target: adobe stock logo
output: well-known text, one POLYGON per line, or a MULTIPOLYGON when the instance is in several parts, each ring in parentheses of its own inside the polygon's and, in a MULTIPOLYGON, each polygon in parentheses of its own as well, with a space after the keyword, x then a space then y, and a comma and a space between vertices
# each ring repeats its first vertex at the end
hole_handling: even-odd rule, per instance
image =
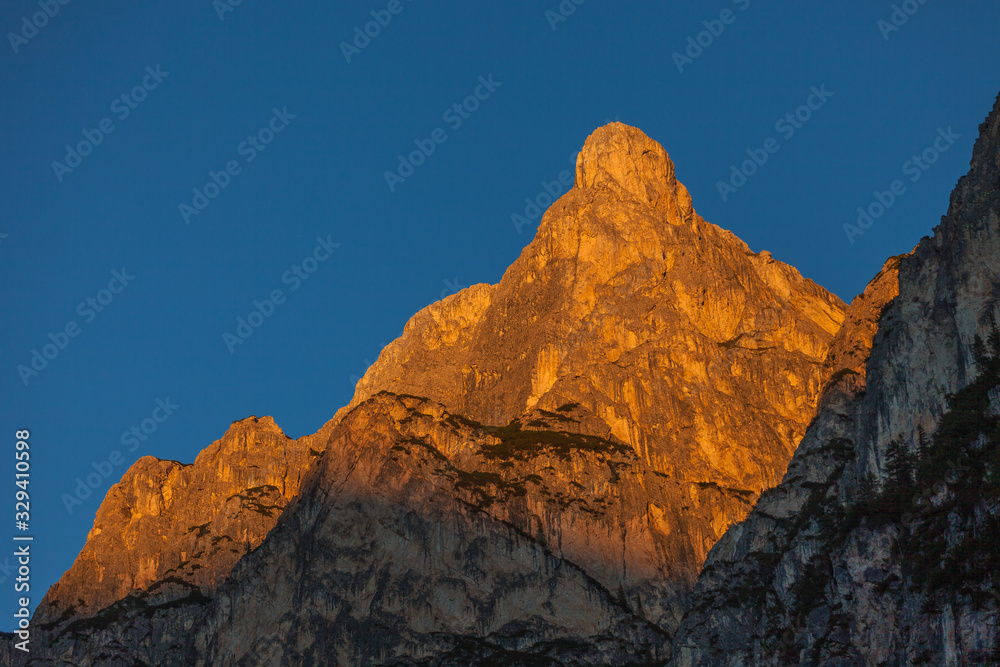
POLYGON ((565 23, 576 11, 578 6, 582 5, 587 0, 562 0, 556 9, 559 11, 547 10, 544 15, 552 30, 556 31, 561 23, 565 23))
MULTIPOLYGON (((749 178, 753 177, 781 148, 781 142, 771 136, 763 142, 761 147, 747 149, 746 153, 750 158, 739 164, 731 165, 729 181, 717 181, 716 186, 722 200, 726 203, 730 195, 735 193, 747 183, 749 178)), ((793 112, 788 113, 778 119, 774 126, 775 131, 781 134, 784 141, 790 140, 813 116, 815 112, 820 110, 834 94, 823 85, 818 87, 812 86, 806 101, 793 112)))
MULTIPOLYGON (((518 234, 522 234, 523 227, 537 224, 546 210, 573 185, 575 178, 575 167, 573 170, 567 169, 561 171, 553 181, 541 181, 541 189, 534 198, 526 197, 524 201, 526 205, 522 214, 515 212, 511 214, 510 218, 514 227, 518 234)), ((579 151, 572 153, 571 162, 575 166, 579 151)))
MULTIPOLYGON (((441 282, 444 286, 439 295, 442 300, 463 290, 469 288, 460 283, 458 277, 451 279, 445 279, 441 282)), ((366 357, 360 370, 360 374, 352 374, 347 378, 351 386, 355 387, 374 362, 366 357)), ((398 333, 391 337, 389 342, 382 341, 379 346, 379 357, 381 353, 391 342, 404 337, 404 331, 400 330, 398 333)))
POLYGON ((456 294, 464 289, 467 289, 468 286, 461 285, 457 277, 451 280, 445 279, 442 282, 444 286, 440 293, 440 299, 442 300, 448 297, 448 296, 456 294))
MULTIPOLYGON (((413 142, 417 147, 407 155, 399 154, 396 171, 385 170, 384 177, 390 190, 394 193, 399 184, 403 183, 415 173, 416 169, 423 165, 429 157, 435 153, 437 146, 448 140, 448 133, 440 127, 433 130, 427 139, 417 139, 413 142)), ((442 115, 442 119, 453 131, 457 131, 480 107, 482 102, 488 100, 503 83, 494 80, 492 73, 488 77, 478 76, 479 84, 472 93, 463 100, 446 109, 442 115)))
MULTIPOLYGON (((685 52, 673 51, 672 58, 679 72, 683 74, 685 66, 691 65, 710 47, 721 37, 727 27, 735 23, 738 15, 728 8, 721 11, 718 18, 704 20, 702 24, 705 30, 687 38, 685 52)), ((733 4, 737 5, 740 11, 745 11, 751 6, 751 0, 732 0, 733 4)))
MULTIPOLYGON (((523 227, 530 225, 537 225, 547 209, 574 185, 575 177, 575 167, 582 147, 572 153, 569 158, 570 169, 563 170, 551 181, 544 180, 540 183, 541 189, 534 197, 526 197, 523 215, 517 212, 512 213, 510 218, 514 227, 518 234, 522 234, 523 227)), ((616 115, 614 119, 607 117, 603 121, 605 125, 620 121, 620 116, 616 115)))
MULTIPOLYGON (((201 188, 193 187, 193 197, 190 204, 180 203, 177 208, 185 224, 190 224, 191 218, 199 215, 232 183, 233 179, 242 173, 243 167, 238 160, 229 160, 218 172, 210 170, 208 174, 208 180, 201 188)), ((297 115, 289 113, 286 105, 282 110, 273 107, 271 118, 265 126, 249 136, 236 147, 236 152, 244 158, 246 164, 253 162, 275 139, 277 135, 284 131, 297 115)))
MULTIPOLYGON (((31 358, 27 365, 23 364, 18 365, 16 370, 25 386, 49 366, 68 346, 72 338, 78 337, 83 330, 76 320, 71 319, 55 333, 48 332, 48 342, 41 346, 41 351, 37 348, 31 349, 31 358)), ((76 312, 83 320, 84 324, 89 324, 112 303, 116 296, 122 293, 135 277, 127 273, 124 267, 119 271, 114 269, 111 273, 112 277, 107 286, 78 304, 76 312)))
POLYGON ((235 8, 241 5, 244 0, 213 0, 212 5, 216 12, 221 22, 224 22, 227 13, 235 12, 235 8))
POLYGON ((32 14, 30 18, 26 16, 22 17, 22 23, 20 29, 17 33, 13 32, 8 32, 8 38, 15 54, 19 53, 20 47, 28 43, 30 39, 38 35, 40 30, 46 26, 60 11, 61 7, 68 4, 71 0, 39 0, 37 4, 42 10, 32 14))
MULTIPOLYGON (((99 121, 94 129, 86 129, 82 131, 83 138, 74 145, 65 146, 66 153, 63 162, 53 161, 51 166, 58 181, 63 182, 65 175, 69 174, 82 165, 85 158, 91 155, 97 146, 101 145, 106 137, 115 131, 116 127, 110 116, 99 121)), ((116 115, 119 121, 125 121, 138 106, 147 99, 148 94, 157 88, 169 76, 169 72, 165 72, 158 66, 146 66, 145 74, 137 85, 113 100, 109 107, 110 112, 116 115)))
MULTIPOLYGON (((844 223, 843 228, 849 242, 853 245, 856 237, 862 235, 889 211, 900 198, 909 191, 902 179, 896 179, 890 183, 888 191, 874 190, 873 195, 875 199, 866 206, 857 207, 858 216, 855 224, 844 223)), ((911 183, 916 183, 961 137, 950 126, 946 129, 938 127, 938 135, 931 144, 919 154, 915 154, 901 166, 903 176, 908 176, 911 183)))
MULTIPOLYGON (((252 309, 246 317, 241 316, 236 319, 236 326, 233 333, 226 331, 222 333, 222 338, 231 355, 235 352, 237 346, 244 343, 276 312, 277 308, 287 302, 287 296, 283 289, 273 289, 263 301, 254 300, 252 309)), ((288 292, 295 292, 317 271, 321 264, 329 260, 333 253, 341 244, 332 242, 332 237, 328 235, 325 239, 317 236, 317 244, 311 254, 284 272, 281 277, 281 282, 289 287, 288 292)))
POLYGON ((405 8, 400 0, 390 0, 384 9, 370 11, 373 20, 361 26, 354 26, 354 37, 351 43, 342 41, 339 46, 348 64, 352 63, 352 59, 370 45, 374 39, 381 35, 383 30, 391 24, 393 17, 402 13, 405 8))
MULTIPOLYGON (((91 469, 84 477, 76 477, 77 484, 72 494, 66 493, 62 494, 61 499, 67 511, 71 515, 76 507, 82 504, 110 478, 115 470, 125 464, 125 456, 121 450, 116 449, 110 452, 106 459, 95 460, 91 462, 91 469)), ((164 399, 155 399, 155 406, 150 415, 120 435, 120 442, 129 452, 133 452, 153 435, 164 422, 180 408, 179 404, 175 404, 169 396, 164 399)))
MULTIPOLYGON (((363 361, 363 365, 360 370, 360 374, 353 374, 348 377, 349 383, 354 388, 363 376, 374 363, 366 357, 363 361)), ((404 331, 401 330, 389 340, 390 342, 400 338, 404 335, 404 331)), ((379 347, 380 353, 390 343, 388 342, 382 341, 379 347)), ((447 281, 445 281, 446 285, 446 289, 448 289, 447 281)))
POLYGON ((927 0, 906 0, 900 4, 893 4, 891 13, 888 20, 880 19, 877 22, 877 26, 885 42, 888 42, 892 33, 897 32, 919 11, 922 5, 926 4, 927 0))

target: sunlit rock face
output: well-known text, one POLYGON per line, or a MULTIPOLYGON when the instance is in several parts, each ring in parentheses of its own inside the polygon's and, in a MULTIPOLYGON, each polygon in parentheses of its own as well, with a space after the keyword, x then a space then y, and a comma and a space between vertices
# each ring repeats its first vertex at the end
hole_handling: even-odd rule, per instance
POLYGON ((546 212, 535 238, 496 285, 476 285, 418 312, 358 384, 355 396, 320 433, 293 442, 268 419, 242 421, 191 466, 143 458, 108 495, 78 562, 50 592, 36 615, 47 624, 47 656, 87 666, 139 659, 151 664, 256 665, 313 664, 522 664, 530 658, 557 661, 550 664, 648 664, 665 658, 685 600, 709 551, 730 525, 745 518, 762 491, 778 483, 813 414, 821 389, 837 369, 823 363, 845 316, 842 302, 792 269, 699 217, 664 148, 636 129, 615 122, 593 133, 579 155, 575 187, 546 212))
MULTIPOLYGON (((237 664, 263 654, 282 661, 294 655, 313 665, 336 656, 336 664, 395 664, 400 661, 456 659, 464 641, 481 644, 477 654, 544 655, 557 650, 591 664, 627 664, 666 657, 668 635, 648 617, 660 613, 660 597, 667 593, 652 585, 630 594, 621 592, 626 564, 625 541, 655 553, 657 527, 647 522, 647 502, 664 505, 677 496, 672 481, 651 473, 626 446, 598 438, 553 433, 540 415, 527 430, 491 430, 448 413, 443 406, 424 399, 381 393, 349 412, 335 429, 321 467, 262 547, 241 561, 215 599, 199 628, 193 654, 197 665, 237 664)), ((574 418, 568 410, 550 421, 570 425, 574 418)), ((660 525, 684 519, 673 512, 660 525)), ((735 506, 741 502, 722 497, 722 503, 735 506)))
POLYGON ((578 158, 576 186, 544 215, 536 237, 495 286, 476 285, 418 312, 358 384, 355 398, 340 414, 381 390, 429 397, 470 418, 500 426, 532 409, 554 410, 567 403, 580 403, 593 435, 611 435, 632 448, 650 467, 689 482, 712 482, 757 492, 777 483, 813 412, 823 377, 822 360, 843 319, 843 303, 767 253, 753 254, 742 240, 698 217, 663 148, 634 128, 616 122, 593 133, 578 158))
POLYGON ((674 644, 673 661, 679 665, 897 664, 958 665, 1000 664, 998 641, 1000 505, 999 457, 1000 373, 996 362, 982 357, 1000 354, 1000 304, 1000 98, 981 128, 968 174, 959 181, 941 224, 908 255, 893 258, 848 309, 845 327, 835 338, 825 366, 832 374, 816 415, 779 486, 763 495, 747 520, 732 527, 711 551, 674 644), (892 478, 889 451, 894 439, 912 459, 924 456, 915 483, 905 486, 892 478), (987 343, 977 359, 977 338, 987 343))
POLYGON ((71 633, 82 623, 130 595, 140 595, 145 606, 185 603, 203 604, 243 555, 260 545, 290 500, 299 493, 301 483, 326 445, 325 432, 295 440, 288 438, 270 417, 250 418, 233 423, 224 436, 201 452, 192 465, 145 456, 128 469, 120 482, 109 490, 99 509, 85 546, 71 568, 48 592, 32 618, 36 628, 52 635, 71 633))

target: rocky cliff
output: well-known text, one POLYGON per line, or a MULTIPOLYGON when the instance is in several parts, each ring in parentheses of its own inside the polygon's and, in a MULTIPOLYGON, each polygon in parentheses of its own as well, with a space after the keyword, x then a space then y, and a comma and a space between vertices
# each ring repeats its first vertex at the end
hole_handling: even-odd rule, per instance
POLYGON ((146 457, 134 463, 103 500, 85 545, 73 565, 47 593, 31 619, 36 632, 36 653, 52 659, 37 664, 101 664, 110 655, 103 645, 109 641, 126 655, 145 632, 141 621, 175 614, 175 609, 189 612, 179 626, 175 624, 167 638, 174 642, 191 629, 190 619, 205 605, 239 559, 261 544, 290 500, 298 494, 305 477, 326 446, 328 430, 296 440, 289 439, 270 417, 252 417, 233 423, 224 436, 201 452, 192 465, 146 457), (138 626, 130 625, 131 635, 117 636, 111 630, 118 621, 142 619, 138 626))
MULTIPOLYGON (((708 552, 730 525, 745 518, 762 491, 778 483, 814 412, 823 385, 846 380, 837 371, 860 358, 853 338, 838 337, 837 355, 827 354, 844 319, 844 304, 794 270, 698 217, 663 148, 636 129, 616 123, 595 131, 579 156, 575 187, 545 214, 537 235, 496 286, 476 285, 419 312, 361 380, 352 402, 316 435, 291 441, 268 419, 241 421, 190 466, 144 458, 108 493, 82 555, 35 612, 45 647, 31 664, 198 664, 211 665, 372 664, 654 664, 666 660, 690 590, 708 552)), ((855 309, 855 328, 872 317, 855 309)))
POLYGON ((833 379, 781 485, 763 494, 749 518, 731 529, 712 549, 673 647, 677 665, 898 664, 957 665, 999 663, 998 639, 1000 504, 1000 336, 997 332, 1000 290, 1000 99, 981 129, 968 174, 960 180, 941 224, 908 255, 893 259, 848 310, 847 325, 834 342, 827 363, 833 379))
POLYGON ((496 286, 476 285, 418 313, 360 381, 354 399, 339 415, 381 390, 427 396, 472 419, 501 426, 533 409, 551 410, 575 402, 588 414, 587 428, 597 435, 609 434, 628 445, 652 467, 690 482, 713 482, 757 492, 777 483, 813 412, 822 378, 821 362, 843 319, 843 303, 766 252, 755 254, 736 236, 698 217, 663 148, 636 129, 615 122, 594 132, 578 157, 576 186, 545 213, 536 236, 496 286))
POLYGON ((200 594, 212 593, 238 559, 260 544, 288 502, 296 496, 312 461, 321 455, 326 443, 319 438, 306 438, 296 441, 287 438, 270 417, 250 418, 234 423, 223 437, 204 450, 191 465, 145 456, 128 469, 121 482, 111 488, 100 507, 85 546, 71 568, 47 594, 33 620, 44 625, 93 614, 137 591, 154 593, 163 588, 181 587, 200 594))

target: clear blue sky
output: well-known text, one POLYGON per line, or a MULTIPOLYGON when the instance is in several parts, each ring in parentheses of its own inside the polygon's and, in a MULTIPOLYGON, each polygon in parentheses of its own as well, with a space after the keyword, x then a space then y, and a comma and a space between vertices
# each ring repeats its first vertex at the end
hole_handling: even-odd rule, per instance
MULTIPOLYGON (((545 16, 559 0, 490 3, 357 0, 320 6, 247 0, 223 13, 209 0, 151 3, 70 1, 36 31, 22 24, 40 9, 34 0, 7 0, 1 9, 0 180, 3 184, 0 253, 4 339, 0 377, 4 447, 0 460, 1 545, 13 535, 15 430, 31 429, 32 606, 75 559, 105 492, 137 457, 147 454, 189 462, 239 417, 270 414, 293 437, 313 432, 351 398, 353 381, 414 312, 460 286, 496 281, 534 235, 534 223, 517 232, 510 218, 571 165, 571 157, 595 128, 614 118, 639 127, 666 146, 700 213, 850 301, 889 256, 907 251, 940 220, 956 180, 966 171, 975 134, 1000 89, 997 2, 928 0, 886 39, 877 21, 891 20, 892 2, 809 3, 751 0, 676 3, 585 1, 563 22, 545 16), (60 498, 122 446, 121 434, 155 416, 167 419, 133 449, 70 515, 60 498), (898 178, 907 188, 877 222, 850 244, 843 228, 898 178), (770 138, 778 151, 724 202, 716 184, 770 138), (440 127, 445 141, 392 192, 383 174, 440 127), (222 338, 277 288, 283 301, 245 343, 222 338), (958 136, 914 184, 903 165, 950 127, 958 136), (347 62, 343 48, 374 12, 390 22, 347 62), (675 56, 704 30, 703 20, 720 33, 679 71, 675 56), (102 139, 70 172, 52 163, 66 161, 66 146, 85 141, 84 131, 102 139), (18 373, 48 342, 66 344, 36 375, 18 373), (317 237, 339 245, 325 261, 305 261, 305 281, 293 272, 317 247, 317 237), (226 187, 208 202, 195 199, 212 171, 226 187), (799 111, 815 85, 833 93, 812 112, 799 111), (775 122, 796 111, 813 116, 790 134, 775 122), (474 112, 442 114, 478 91, 474 112), (155 403, 169 399, 177 407, 168 417, 155 403), (196 216, 178 208, 206 204, 196 216), (129 285, 111 279, 124 268, 129 285)), ((0 613, 13 608, 12 578, 0 582, 0 613)))

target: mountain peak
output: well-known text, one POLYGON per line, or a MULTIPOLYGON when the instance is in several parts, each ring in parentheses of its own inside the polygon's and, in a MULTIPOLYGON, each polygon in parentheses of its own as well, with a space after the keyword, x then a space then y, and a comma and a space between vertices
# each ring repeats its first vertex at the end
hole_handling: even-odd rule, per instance
POLYGON ((619 122, 613 122, 596 130, 586 141, 577 159, 575 187, 605 189, 630 197, 668 214, 668 221, 677 225, 692 211, 691 198, 686 188, 676 180, 674 165, 665 149, 639 129, 619 122))

